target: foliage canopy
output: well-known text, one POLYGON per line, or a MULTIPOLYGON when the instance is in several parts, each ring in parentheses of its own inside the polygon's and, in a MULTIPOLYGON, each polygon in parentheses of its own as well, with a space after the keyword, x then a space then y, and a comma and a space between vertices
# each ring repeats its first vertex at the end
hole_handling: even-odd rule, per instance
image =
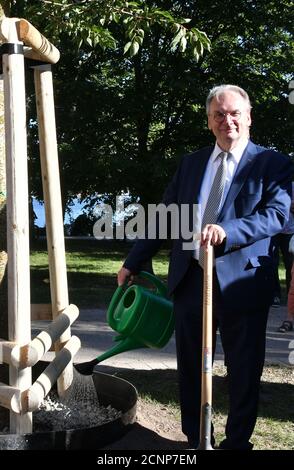
MULTIPOLYGON (((256 142, 289 153, 293 151, 293 137, 294 108, 288 102, 288 83, 294 74, 293 56, 294 50, 292 1, 288 0, 218 0, 178 1, 164 0, 141 2, 91 0, 71 1, 58 0, 13 2, 13 15, 26 17, 56 43, 62 53, 61 62, 54 68, 59 147, 63 189, 66 199, 79 193, 86 197, 95 193, 114 195, 126 190, 145 203, 158 201, 182 154, 213 142, 206 128, 205 97, 212 86, 222 83, 233 83, 247 89, 253 104, 252 138, 256 142)), ((36 151, 32 145, 31 159, 34 193, 40 196, 36 151)), ((32 128, 32 144, 37 142, 36 129, 32 128)))

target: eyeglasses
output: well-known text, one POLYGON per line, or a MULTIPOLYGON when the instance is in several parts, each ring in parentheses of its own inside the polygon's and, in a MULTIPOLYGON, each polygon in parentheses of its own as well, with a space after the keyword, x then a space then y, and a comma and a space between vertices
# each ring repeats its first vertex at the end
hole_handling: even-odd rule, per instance
POLYGON ((241 112, 239 111, 235 111, 223 113, 218 111, 216 111, 213 115, 214 120, 219 123, 222 123, 228 115, 231 119, 238 122, 241 116, 241 112))

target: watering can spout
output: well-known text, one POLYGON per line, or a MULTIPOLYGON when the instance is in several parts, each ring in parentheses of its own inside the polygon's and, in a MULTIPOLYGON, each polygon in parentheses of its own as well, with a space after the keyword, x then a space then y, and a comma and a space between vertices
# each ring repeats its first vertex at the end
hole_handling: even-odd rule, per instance
POLYGON ((143 343, 138 341, 133 338, 129 337, 126 337, 122 335, 120 335, 115 338, 115 341, 118 343, 95 359, 95 360, 97 364, 111 357, 121 353, 124 352, 135 349, 146 347, 143 343))
POLYGON ((146 346, 143 343, 134 339, 130 337, 126 337, 122 335, 118 335, 114 340, 118 343, 108 350, 91 361, 82 363, 75 364, 75 368, 80 374, 85 375, 91 375, 95 366, 105 360, 113 356, 121 353, 127 351, 144 347, 146 346))

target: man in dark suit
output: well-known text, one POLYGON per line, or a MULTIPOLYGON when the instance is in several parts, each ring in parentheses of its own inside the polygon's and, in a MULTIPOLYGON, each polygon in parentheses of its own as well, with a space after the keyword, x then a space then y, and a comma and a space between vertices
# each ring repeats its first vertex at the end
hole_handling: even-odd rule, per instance
MULTIPOLYGON (((215 146, 202 149, 183 158, 163 198, 164 205, 176 204, 180 211, 184 204, 192 207, 196 202, 200 208, 201 246, 188 250, 184 247, 185 241, 180 237, 174 240, 169 269, 169 293, 173 294, 182 425, 190 446, 197 448, 199 437, 201 386, 202 301, 203 270, 201 266, 201 252, 210 244, 214 245, 215 262, 213 299, 214 339, 217 327, 219 328, 226 361, 230 402, 226 430, 226 437, 219 446, 224 449, 251 449, 250 437, 256 424, 260 379, 264 365, 266 324, 274 286, 274 273, 270 245, 270 238, 281 231, 289 217, 292 167, 288 158, 277 152, 256 145, 248 139, 251 122, 251 105, 247 93, 241 88, 229 84, 213 88, 207 98, 208 126, 216 138, 215 146), (216 186, 222 187, 217 195, 216 186), (215 199, 219 198, 216 209, 215 199)), ((142 239, 137 242, 118 273, 119 286, 140 271, 141 264, 156 254, 162 241, 158 239, 142 239)))

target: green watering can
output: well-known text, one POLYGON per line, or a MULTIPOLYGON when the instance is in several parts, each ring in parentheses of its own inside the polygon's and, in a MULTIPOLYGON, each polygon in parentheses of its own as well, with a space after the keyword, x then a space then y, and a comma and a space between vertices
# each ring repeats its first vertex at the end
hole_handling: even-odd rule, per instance
POLYGON ((111 300, 107 313, 107 318, 108 324, 120 334, 114 340, 118 343, 107 351, 90 362, 75 365, 76 369, 81 373, 87 375, 91 374, 95 365, 104 360, 115 355, 129 350, 146 347, 153 348, 162 348, 167 344, 174 330, 174 319, 172 302, 167 297, 167 290, 165 285, 155 276, 147 272, 141 271, 138 277, 150 281, 156 288, 155 292, 136 284, 131 285, 128 289, 125 284, 117 288, 111 300))

